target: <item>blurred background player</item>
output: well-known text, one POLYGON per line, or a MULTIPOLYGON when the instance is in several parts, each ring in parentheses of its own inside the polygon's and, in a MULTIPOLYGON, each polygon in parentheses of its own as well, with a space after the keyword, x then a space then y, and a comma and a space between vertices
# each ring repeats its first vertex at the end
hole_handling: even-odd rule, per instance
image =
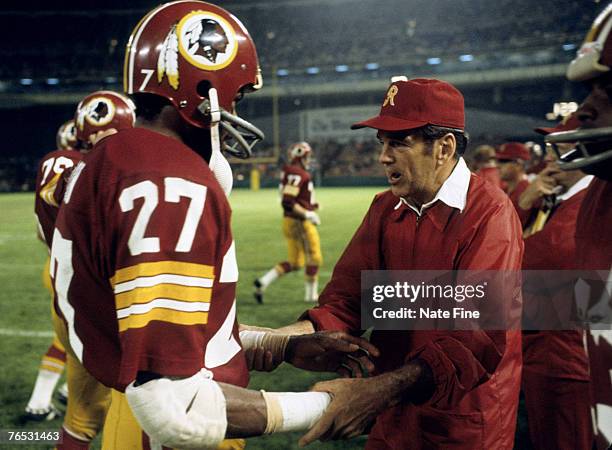
POLYGON ((612 5, 609 4, 594 21, 574 59, 568 67, 567 78, 571 81, 589 82, 590 93, 575 112, 581 127, 576 132, 552 133, 545 138, 557 150, 560 143, 576 143, 574 151, 565 155, 560 161, 560 167, 564 170, 581 170, 596 177, 589 185, 577 217, 575 234, 577 268, 591 271, 588 279, 580 279, 576 285, 584 294, 584 304, 585 318, 592 329, 587 332, 587 348, 591 380, 591 409, 595 426, 596 449, 607 449, 612 442, 612 305, 611 295, 612 275, 612 234, 609 229, 612 222, 612 101, 610 94, 612 87, 612 5))
POLYGON ((283 221, 283 233, 287 242, 288 252, 288 260, 279 263, 265 274, 254 281, 254 296, 258 303, 263 303, 263 293, 268 286, 278 278, 290 272, 298 270, 305 266, 305 291, 304 300, 308 302, 316 302, 318 298, 318 274, 322 261, 319 233, 316 227, 320 224, 320 218, 315 211, 319 206, 315 201, 314 186, 308 171, 313 153, 311 146, 306 142, 299 142, 291 145, 288 150, 288 156, 289 164, 285 165, 281 177, 281 184, 282 206, 284 214, 283 221))
MULTIPOLYGON (((573 302, 574 280, 561 277, 535 275, 537 282, 525 286, 537 286, 536 290, 525 287, 523 313, 527 322, 543 330, 523 330, 523 365, 522 382, 531 442, 537 450, 551 449, 588 450, 592 449, 593 437, 590 409, 590 380, 588 360, 584 346, 584 330, 562 330, 573 302), (558 317, 562 319, 563 323, 553 323, 558 317)), ((550 276, 552 270, 576 270, 576 242, 571 237, 575 230, 578 213, 593 176, 585 174, 579 170, 561 171, 551 149, 547 158, 547 164, 521 196, 519 203, 523 209, 532 211, 525 229, 525 251, 522 268, 527 271, 542 271, 550 276)), ((578 127, 579 123, 575 116, 570 116, 554 128, 539 128, 535 130, 543 134, 572 130, 578 127)), ((575 147, 568 142, 560 153, 565 154, 575 147)), ((538 272, 527 272, 529 278, 538 272)))
MULTIPOLYGON (((87 372, 76 357, 68 336, 68 331, 64 323, 58 316, 55 303, 52 313, 55 332, 66 351, 66 374, 68 390, 71 393, 62 427, 63 441, 57 448, 61 450, 87 449, 89 444, 102 428, 110 400, 110 391, 87 372)), ((75 114, 75 132, 79 147, 84 154, 95 150, 95 145, 105 138, 121 130, 134 127, 135 118, 135 108, 132 101, 123 95, 110 91, 97 91, 88 95, 78 104, 75 114)), ((45 196, 36 196, 36 210, 44 208, 46 215, 41 220, 42 230, 50 248, 56 219, 66 191, 69 175, 76 167, 70 166, 56 181, 52 193, 48 192, 45 196)), ((79 160, 84 159, 80 155, 79 160)))
POLYGON ((470 164, 470 169, 475 173, 492 183, 492 184, 501 188, 502 184, 496 159, 496 152, 494 147, 489 145, 480 145, 471 153, 470 164))
POLYGON ((504 189, 518 213, 522 224, 527 220, 527 213, 519 208, 518 203, 520 196, 529 185, 526 174, 526 165, 530 159, 530 152, 525 144, 518 142, 508 142, 500 146, 496 155, 501 180, 504 184, 504 189))
MULTIPOLYGON (((35 212, 38 222, 38 238, 48 246, 41 223, 49 221, 54 222, 58 205, 54 197, 55 189, 59 179, 65 169, 72 168, 81 158, 81 154, 76 150, 77 142, 74 120, 69 120, 61 125, 56 136, 56 150, 44 155, 37 169, 35 212)), ((55 335, 53 341, 42 358, 33 390, 21 421, 32 421, 52 420, 60 413, 52 402, 53 393, 64 369, 66 358, 65 349, 55 335)), ((49 258, 47 258, 42 275, 43 284, 49 292, 52 306, 53 296, 53 290, 49 273, 49 258)), ((58 398, 62 403, 66 403, 67 397, 67 388, 65 382, 58 390, 58 398)))

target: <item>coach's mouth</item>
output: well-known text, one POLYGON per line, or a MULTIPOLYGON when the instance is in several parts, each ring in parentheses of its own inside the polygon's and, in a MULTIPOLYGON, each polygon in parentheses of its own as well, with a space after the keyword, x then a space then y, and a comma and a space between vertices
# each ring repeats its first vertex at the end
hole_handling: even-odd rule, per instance
POLYGON ((387 173, 387 176, 388 182, 392 185, 398 184, 402 177, 402 176, 401 172, 393 171, 387 173))

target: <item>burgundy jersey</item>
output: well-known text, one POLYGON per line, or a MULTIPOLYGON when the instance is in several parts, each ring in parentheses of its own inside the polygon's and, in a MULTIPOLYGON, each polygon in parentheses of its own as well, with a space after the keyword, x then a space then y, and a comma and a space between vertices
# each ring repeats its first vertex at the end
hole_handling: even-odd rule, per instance
MULTIPOLYGON (((611 278, 612 264, 612 235, 609 230, 612 222, 612 182, 595 178, 588 188, 578 216, 575 235, 577 251, 577 261, 579 269, 600 270, 606 279, 594 280, 590 281, 588 287, 591 311, 596 310, 600 306, 609 315, 609 293, 605 294, 606 282, 608 289, 611 278)), ((587 344, 591 376, 592 396, 592 405, 594 416, 598 429, 596 440, 598 449, 608 448, 611 442, 612 428, 610 417, 610 410, 612 406, 612 331, 606 330, 593 330, 587 336, 587 344)))
POLYGON ((37 170, 35 201, 35 213, 40 227, 39 230, 47 245, 51 248, 51 243, 53 231, 59 207, 63 194, 63 177, 81 160, 83 156, 80 152, 73 150, 63 150, 59 149, 47 154, 42 158, 37 170))
POLYGON ((231 211, 224 193, 204 160, 192 150, 177 140, 145 129, 135 128, 121 131, 101 142, 73 171, 56 224, 53 241, 51 260, 58 309, 67 324, 72 348, 87 370, 102 383, 121 391, 142 371, 155 372, 163 376, 188 377, 206 367, 216 380, 246 387, 248 374, 238 335, 235 305, 235 286, 238 276, 230 222, 231 211))
MULTIPOLYGON (((525 239, 525 252, 522 265, 524 270, 576 270, 576 242, 571 237, 575 230, 578 212, 586 194, 586 190, 582 190, 561 203, 551 214, 543 229, 525 239)), ((566 331, 524 331, 523 336, 523 358, 524 370, 535 372, 551 377, 589 381, 588 361, 583 342, 583 332, 578 330, 568 330, 566 331)), ((552 312, 550 305, 559 305, 559 310, 573 302, 574 280, 550 280, 542 279, 538 284, 543 291, 536 295, 528 291, 524 292, 524 314, 535 317, 546 315, 549 319, 552 312)))
POLYGON ((297 217, 292 212, 294 203, 297 203, 305 209, 311 211, 317 209, 314 197, 314 187, 309 173, 301 167, 294 165, 285 165, 281 177, 281 184, 282 204, 284 211, 284 216, 291 217, 297 217))
MULTIPOLYGON (((395 449, 450 448, 456 449, 491 448, 512 448, 520 386, 521 354, 520 331, 384 331, 374 330, 369 340, 381 350, 381 356, 374 361, 378 372, 387 372, 399 368, 407 361, 418 358, 426 362, 432 371, 436 391, 425 405, 402 403, 381 413, 371 431, 366 449, 391 448, 395 449)), ((424 211, 420 218, 407 206, 398 203, 398 198, 388 191, 376 196, 362 223, 335 266, 332 277, 319 298, 319 306, 306 312, 306 316, 318 330, 339 330, 356 333, 361 327, 361 270, 520 270, 523 250, 520 224, 510 200, 503 192, 478 176, 472 174, 463 213, 439 201, 424 211)), ((516 283, 512 301, 494 305, 520 315, 521 305, 520 283, 516 283)))

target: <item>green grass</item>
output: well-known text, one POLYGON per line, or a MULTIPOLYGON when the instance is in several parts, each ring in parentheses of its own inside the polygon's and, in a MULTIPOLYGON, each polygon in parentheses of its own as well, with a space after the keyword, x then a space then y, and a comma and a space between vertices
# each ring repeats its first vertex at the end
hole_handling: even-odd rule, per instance
MULTIPOLYGON (((13 336, 10 330, 51 331, 48 295, 41 283, 41 271, 47 254, 46 249, 36 238, 32 194, 2 194, 0 198, 0 311, 0 353, 3 363, 0 369, 0 429, 14 428, 30 394, 40 359, 50 342, 50 338, 13 336)), ((252 283, 255 278, 286 257, 285 243, 281 233, 281 213, 277 191, 270 189, 257 192, 238 190, 232 194, 233 230, 237 245, 240 279, 238 285, 238 317, 241 322, 256 325, 276 327, 292 323, 308 306, 303 300, 303 275, 298 273, 286 275, 267 289, 264 305, 257 305, 252 298, 252 283)), ((381 188, 337 188, 317 190, 317 198, 322 206, 320 231, 324 261, 319 285, 324 286, 336 261, 361 220, 373 197, 381 188)), ((285 365, 271 373, 253 373, 250 388, 277 391, 304 391, 315 382, 328 377, 301 371, 285 365)), ((249 439, 247 449, 286 449, 297 448, 298 433, 249 439)), ((363 448, 364 438, 348 442, 317 443, 309 447, 318 449, 363 448)), ((45 429, 50 430, 59 429, 61 421, 57 420, 49 423, 20 426, 24 430, 45 429)))

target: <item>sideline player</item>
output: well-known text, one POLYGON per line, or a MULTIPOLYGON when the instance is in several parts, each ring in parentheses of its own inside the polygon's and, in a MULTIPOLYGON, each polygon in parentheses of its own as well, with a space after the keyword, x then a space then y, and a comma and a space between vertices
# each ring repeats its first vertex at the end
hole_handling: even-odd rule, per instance
MULTIPOLYGON (((70 395, 62 428, 63 442, 57 448, 63 450, 87 449, 89 444, 102 428, 110 398, 109 390, 98 382, 85 370, 76 357, 67 336, 65 324, 60 320, 55 306, 51 311, 56 335, 66 351, 67 361, 66 375, 68 388, 70 395)), ((88 95, 78 104, 75 114, 75 132, 79 148, 84 153, 91 151, 102 139, 123 129, 133 127, 135 119, 133 103, 123 95, 110 91, 97 91, 88 95)), ((56 174, 53 184, 48 183, 44 195, 36 196, 36 210, 47 245, 51 247, 53 231, 58 213, 66 188, 67 179, 76 166, 71 165, 61 174, 56 174)), ((54 165, 62 164, 63 160, 56 157, 54 165)), ((79 156, 78 161, 82 160, 81 153, 73 152, 79 156)))
POLYGON ((306 142, 299 142, 291 145, 287 151, 289 164, 285 165, 281 176, 281 186, 283 217, 283 233, 287 242, 288 254, 288 260, 279 263, 265 274, 254 282, 254 296, 258 303, 263 303, 263 293, 268 286, 278 278, 292 271, 298 270, 305 265, 305 290, 304 301, 309 302, 316 302, 318 298, 318 272, 322 262, 322 257, 319 234, 316 227, 320 224, 320 219, 315 210, 319 207, 314 198, 314 186, 308 171, 313 153, 311 146, 306 142))
MULTIPOLYGON (((69 120, 62 124, 58 130, 56 137, 56 150, 43 156, 37 170, 35 198, 35 212, 38 228, 37 233, 39 238, 48 246, 41 224, 47 220, 49 214, 53 223, 56 215, 57 205, 53 196, 58 180, 65 169, 72 167, 81 159, 81 155, 76 148, 77 141, 74 120, 69 120)), ((36 421, 51 420, 61 414, 52 403, 53 392, 63 372, 66 361, 65 349, 55 335, 53 341, 46 352, 42 357, 35 384, 21 421, 36 421)), ((53 303, 53 290, 49 273, 49 258, 47 258, 42 275, 43 284, 49 292, 51 297, 51 307, 53 303)), ((58 397, 63 404, 67 402, 67 388, 65 383, 58 390, 58 397)))
POLYGON ((74 169, 54 230, 51 267, 58 304, 73 350, 90 374, 113 389, 111 407, 104 426, 103 447, 120 449, 162 446, 182 448, 216 448, 225 437, 238 438, 280 431, 308 429, 326 408, 330 397, 316 393, 262 393, 245 389, 249 376, 243 348, 270 344, 274 356, 306 369, 334 370, 361 344, 375 352, 370 344, 344 333, 297 337, 237 333, 235 290, 238 272, 230 222, 231 211, 225 193, 232 189, 220 147, 243 157, 250 155, 252 145, 263 136, 257 128, 235 114, 235 103, 243 94, 262 86, 254 42, 237 18, 218 6, 198 1, 178 1, 164 4, 149 12, 137 26, 129 39, 124 69, 124 88, 137 105, 137 127, 109 136, 74 169), (209 50, 216 46, 213 59, 209 50))
POLYGON ((554 133, 547 136, 546 140, 555 146, 560 143, 576 142, 576 151, 562 159, 560 163, 561 168, 567 170, 579 169, 596 177, 587 190, 578 215, 575 233, 576 247, 576 262, 578 269, 593 271, 589 276, 590 280, 579 280, 576 288, 585 294, 588 301, 584 309, 592 328, 587 335, 587 343, 592 389, 592 413, 594 420, 597 449, 607 449, 612 442, 612 305, 610 293, 612 281, 612 234, 609 227, 612 222, 612 100, 610 96, 612 84, 612 3, 608 5, 594 21, 574 59, 568 67, 567 76, 569 80, 590 83, 590 93, 575 113, 581 126, 576 132, 554 133))

